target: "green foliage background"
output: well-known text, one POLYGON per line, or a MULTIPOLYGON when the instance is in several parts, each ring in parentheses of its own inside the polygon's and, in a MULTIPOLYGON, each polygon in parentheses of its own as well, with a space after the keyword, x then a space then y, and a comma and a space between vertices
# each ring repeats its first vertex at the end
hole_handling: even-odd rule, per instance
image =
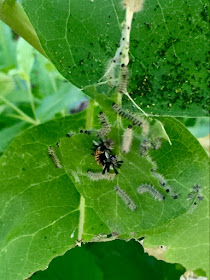
MULTIPOLYGON (((144 248, 158 250, 158 255, 168 262, 181 264, 186 268, 205 276, 208 271, 209 219, 208 214, 209 202, 208 191, 209 179, 208 175, 209 161, 206 153, 190 132, 177 119, 164 117, 159 118, 172 142, 172 147, 164 138, 161 149, 150 154, 173 191, 180 198, 175 201, 170 193, 162 203, 153 199, 147 194, 142 197, 137 193, 137 187, 144 183, 151 183, 162 193, 166 192, 151 174, 151 163, 139 155, 139 143, 143 140, 140 129, 134 128, 134 139, 131 152, 125 155, 120 150, 123 133, 129 122, 122 120, 120 125, 110 105, 116 98, 116 94, 105 86, 100 86, 97 82, 103 74, 109 59, 113 56, 120 39, 121 23, 124 17, 124 12, 118 0, 96 1, 63 1, 61 6, 59 2, 23 0, 24 8, 30 19, 48 56, 54 65, 36 51, 27 43, 12 32, 7 26, 0 21, 0 153, 4 154, 0 157, 0 279, 24 279, 32 275, 35 271, 46 269, 51 260, 72 248, 74 249, 54 261, 46 271, 35 274, 31 279, 58 279, 65 270, 65 277, 100 279, 124 278, 135 272, 135 276, 151 280, 152 273, 158 271, 158 279, 178 279, 184 270, 181 266, 166 264, 144 254, 139 244, 133 240, 128 243, 116 239, 138 239, 144 235, 144 248), (107 181, 92 182, 86 174, 88 168, 95 172, 101 171, 90 152, 99 127, 97 116, 102 107, 111 121, 112 130, 110 136, 115 142, 114 152, 124 161, 119 175, 113 182, 107 181), (131 196, 137 206, 137 211, 131 213, 112 189, 117 183, 131 196), (186 199, 194 184, 201 185, 204 198, 193 211, 191 200, 186 199), (49 146, 53 146, 63 165, 63 170, 55 169, 53 163, 49 158, 47 151, 49 146), (83 103, 83 110, 89 98, 87 96, 94 98, 98 104, 91 101, 87 109, 81 113, 69 116, 69 113, 83 103), (104 243, 89 243, 81 248, 74 248, 81 233, 83 242, 113 241, 104 243), (92 134, 88 136, 78 131, 93 128, 92 134), (70 132, 74 134, 70 139, 64 136, 70 132), (73 261, 71 269, 67 270, 67 264, 73 261), (83 213, 84 223, 81 228, 81 213, 83 213), (122 261, 125 265, 123 269, 118 270, 122 261), (85 269, 79 270, 79 264, 85 269), (55 146, 58 141, 61 147, 55 146), (57 72, 56 68, 61 72, 62 76, 57 72), (98 262, 99 257, 104 259, 98 262)), ((196 117, 208 115, 209 98, 207 84, 208 48, 206 35, 208 31, 207 4, 195 1, 171 1, 170 6, 163 0, 146 2, 144 12, 135 15, 131 37, 130 68, 131 74, 129 88, 135 100, 148 114, 155 115, 196 117)), ((190 130, 197 137, 206 135, 209 128, 209 118, 189 119, 180 119, 182 122, 190 126, 190 130)), ((129 101, 123 97, 123 107, 134 110, 129 101)), ((151 133, 163 137, 158 128, 154 126, 151 133)))

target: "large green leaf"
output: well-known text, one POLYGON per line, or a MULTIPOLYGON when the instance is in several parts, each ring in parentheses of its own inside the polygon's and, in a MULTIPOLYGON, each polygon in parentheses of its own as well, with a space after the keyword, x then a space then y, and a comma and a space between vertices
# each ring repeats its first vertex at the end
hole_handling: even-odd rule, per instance
MULTIPOLYGON (((153 247, 153 253, 166 261, 180 263, 186 268, 193 270, 200 269, 207 272, 208 266, 209 219, 208 214, 208 157, 198 142, 187 130, 184 126, 174 119, 169 118, 162 121, 173 145, 162 139, 162 148, 150 154, 153 160, 157 164, 159 173, 163 175, 170 189, 169 194, 160 184, 158 180, 151 171, 152 163, 138 153, 141 136, 139 129, 134 130, 134 139, 131 151, 127 154, 121 153, 121 146, 123 129, 114 122, 110 136, 115 142, 114 152, 124 161, 113 181, 91 181, 87 174, 87 170, 94 172, 101 172, 101 167, 96 164, 92 151, 93 140, 98 141, 94 129, 90 135, 78 132, 87 126, 90 120, 85 118, 85 112, 74 116, 50 122, 28 130, 14 141, 0 160, 0 211, 1 215, 0 220, 0 278, 7 280, 22 280, 37 271, 45 269, 52 259, 81 242, 111 240, 119 237, 127 239, 145 237, 143 244, 145 248, 153 247), (150 194, 138 194, 137 189, 140 185, 146 183, 152 184, 160 193, 166 197, 163 201, 154 200, 150 194), (133 212, 113 190, 117 184, 129 195, 137 206, 133 212), (193 206, 193 202, 188 198, 188 194, 192 192, 192 187, 196 184, 200 184, 203 200, 197 202, 197 207, 193 206), (63 169, 57 169, 48 154, 48 146, 53 146, 56 154, 60 159, 63 169), (69 138, 64 135, 69 132, 74 134, 69 138), (174 199, 173 195, 178 195, 178 199, 174 199), (60 142, 59 148, 55 145, 60 142)), ((94 128, 98 126, 97 122, 93 124, 94 128)))
MULTIPOLYGON (((207 1, 188 0, 184 2, 180 0, 167 1, 163 0, 146 0, 143 11, 135 14, 131 32, 130 56, 131 60, 129 66, 131 75, 130 80, 129 90, 133 98, 147 113, 160 115, 193 116, 200 116, 207 115, 209 101, 207 83, 208 71, 208 26, 207 1)), ((78 87, 90 86, 97 83, 104 74, 109 61, 114 57, 121 35, 121 24, 124 20, 125 14, 121 0, 99 0, 95 1, 77 0, 52 1, 48 0, 44 1, 23 0, 23 5, 38 35, 44 49, 49 58, 66 78, 78 87)), ((125 98, 124 103, 131 108, 131 103, 125 98)), ((108 92, 108 87, 103 87, 98 90, 108 92)))

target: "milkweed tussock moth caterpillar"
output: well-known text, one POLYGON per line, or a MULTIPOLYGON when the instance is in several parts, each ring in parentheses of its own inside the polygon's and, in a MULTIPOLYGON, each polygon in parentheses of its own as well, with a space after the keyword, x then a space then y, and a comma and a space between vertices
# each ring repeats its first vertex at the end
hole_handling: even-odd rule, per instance
POLYGON ((138 12, 142 10, 143 8, 144 0, 124 0, 123 3, 125 8, 129 9, 130 11, 134 13, 134 12, 138 12))
POLYGON ((147 154, 151 148, 151 141, 147 139, 144 139, 140 145, 140 155, 143 156, 147 155, 147 154))
POLYGON ((118 174, 117 168, 120 168, 123 162, 118 160, 117 156, 112 153, 113 141, 110 139, 102 140, 100 139, 99 143, 94 141, 94 149, 93 147, 94 153, 94 158, 98 165, 99 165, 103 168, 102 173, 103 174, 110 171, 110 169, 114 170, 115 174, 118 174))
POLYGON ((103 112, 100 112, 98 117, 99 119, 100 125, 101 123, 101 128, 99 132, 98 131, 98 136, 103 137, 107 136, 110 132, 111 130, 111 126, 107 117, 103 112))
POLYGON ((50 146, 49 148, 48 146, 48 153, 55 165, 55 167, 61 169, 62 167, 62 166, 59 159, 55 153, 54 148, 50 146))
POLYGON ((156 172, 152 172, 152 176, 157 178, 159 181, 161 186, 166 187, 166 181, 163 175, 160 174, 156 172))
POLYGON ((116 192, 121 198, 128 207, 133 211, 137 208, 136 204, 134 202, 127 193, 123 190, 117 185, 114 188, 114 189, 116 192))
POLYGON ((140 118, 136 115, 126 109, 124 109, 118 106, 117 104, 113 103, 112 106, 113 110, 122 117, 131 121, 133 125, 134 125, 138 126, 142 128, 142 131, 144 131, 144 128, 146 132, 147 131, 148 131, 148 127, 149 125, 147 121, 141 118, 140 118), (147 127, 146 130, 145 127, 146 127, 147 127))
POLYGON ((156 188, 155 190, 155 187, 149 184, 143 184, 142 186, 138 187, 137 191, 141 194, 148 193, 152 195, 154 199, 158 200, 159 201, 163 201, 165 199, 165 195, 164 197, 156 188))
POLYGON ((129 76, 128 67, 123 64, 122 63, 121 68, 119 80, 119 83, 118 92, 122 94, 126 93, 127 91, 128 80, 129 76))
POLYGON ((123 135, 122 146, 122 150, 124 153, 128 153, 130 150, 132 144, 133 136, 133 132, 132 127, 130 124, 127 129, 125 131, 123 135))
POLYGON ((99 173, 94 173, 88 170, 87 173, 88 177, 92 180, 95 181, 106 180, 110 181, 114 179, 116 175, 117 174, 108 173, 102 174, 101 172, 99 173))

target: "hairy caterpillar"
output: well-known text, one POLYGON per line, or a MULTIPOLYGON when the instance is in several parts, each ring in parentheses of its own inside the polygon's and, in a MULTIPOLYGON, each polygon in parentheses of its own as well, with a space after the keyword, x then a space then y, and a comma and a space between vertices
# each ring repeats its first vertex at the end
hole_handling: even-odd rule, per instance
POLYGON ((94 152, 94 156, 96 163, 102 167, 103 167, 102 174, 106 174, 105 173, 110 171, 110 169, 114 170, 115 174, 118 174, 117 168, 120 168, 123 162, 124 161, 118 161, 117 156, 112 153, 112 150, 113 142, 111 139, 101 140, 101 138, 99 143, 98 143, 94 141, 94 149, 93 147, 94 152))
POLYGON ((54 148, 52 147, 48 147, 48 152, 49 156, 53 159, 52 160, 54 163, 57 169, 58 168, 62 168, 62 166, 59 159, 55 153, 54 148))
POLYGON ((111 129, 111 127, 108 119, 106 115, 102 112, 100 112, 99 115, 99 121, 101 125, 101 128, 99 132, 98 131, 98 136, 103 137, 104 137, 108 134, 110 133, 111 129))
POLYGON ((158 179, 160 183, 161 186, 166 187, 166 181, 164 177, 162 177, 164 176, 160 174, 155 172, 152 172, 152 175, 158 179))
POLYGON ((137 189, 140 194, 148 193, 152 195, 154 199, 161 201, 165 199, 165 195, 164 197, 159 191, 154 188, 154 186, 148 184, 144 184, 137 189))
POLYGON ((116 192, 121 198, 128 207, 133 211, 137 208, 136 204, 134 202, 125 191, 121 189, 117 184, 114 188, 114 189, 116 192))
POLYGON ((128 67, 122 64, 121 66, 121 70, 120 74, 119 83, 118 92, 122 94, 126 93, 127 92, 128 78, 129 74, 128 71, 128 67))
POLYGON ((128 153, 130 150, 132 144, 133 136, 133 132, 132 127, 130 124, 127 129, 125 131, 123 135, 122 148, 122 150, 124 153, 128 153))
POLYGON ((122 108, 117 105, 118 104, 113 103, 112 106, 113 110, 118 114, 126 119, 130 120, 132 123, 132 124, 137 126, 142 127, 142 130, 148 131, 148 123, 147 121, 140 118, 134 114, 125 109, 122 108))
POLYGON ((99 173, 94 173, 88 170, 87 173, 88 177, 92 180, 95 181, 104 180, 108 180, 110 181, 114 179, 116 175, 115 173, 108 173, 102 174, 101 172, 99 173))

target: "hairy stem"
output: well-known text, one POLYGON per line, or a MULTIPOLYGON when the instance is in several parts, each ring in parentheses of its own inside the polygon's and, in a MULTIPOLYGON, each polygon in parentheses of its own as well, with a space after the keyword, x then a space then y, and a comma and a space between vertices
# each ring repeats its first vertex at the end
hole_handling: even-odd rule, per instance
POLYGON ((37 50, 42 54, 47 57, 41 45, 37 35, 30 21, 21 4, 16 1, 15 3, 11 3, 7 1, 3 0, 0 0, 0 19, 13 29, 14 31, 22 37, 37 50))

